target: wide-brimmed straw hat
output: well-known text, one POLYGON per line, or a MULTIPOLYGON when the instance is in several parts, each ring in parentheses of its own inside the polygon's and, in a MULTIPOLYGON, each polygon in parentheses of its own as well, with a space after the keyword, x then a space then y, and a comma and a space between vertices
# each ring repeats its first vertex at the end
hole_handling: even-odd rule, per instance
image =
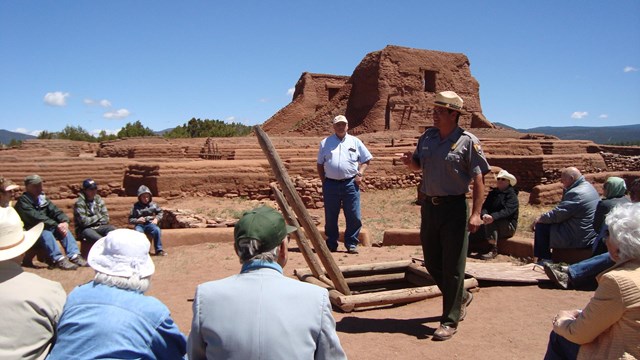
POLYGON ((456 93, 452 91, 445 91, 437 93, 433 105, 438 107, 442 107, 459 112, 463 114, 467 113, 463 108, 463 99, 456 93))
POLYGON ((23 231, 23 222, 13 207, 0 207, 0 261, 12 259, 22 254, 32 247, 34 243, 39 239, 44 226, 43 222, 38 224, 27 231, 23 231))
POLYGON ((153 274, 155 270, 154 263, 149 255, 150 243, 146 236, 142 233, 129 229, 116 229, 97 241, 92 247, 88 255, 88 263, 96 271, 109 275, 128 278, 136 275, 141 278, 147 277, 153 274))
POLYGON ((511 186, 515 186, 517 184, 517 180, 516 177, 505 170, 500 170, 496 177, 496 179, 502 179, 500 178, 506 179, 508 180, 511 186))

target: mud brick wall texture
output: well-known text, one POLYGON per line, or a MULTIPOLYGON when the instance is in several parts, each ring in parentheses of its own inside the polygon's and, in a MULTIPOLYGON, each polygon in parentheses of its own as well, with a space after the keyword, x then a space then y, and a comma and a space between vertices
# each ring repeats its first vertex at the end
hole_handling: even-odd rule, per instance
MULTIPOLYGON (((145 154, 140 157, 98 157, 98 152, 76 154, 76 149, 86 149, 85 145, 53 140, 45 142, 55 150, 55 154, 40 147, 36 149, 27 140, 24 148, 0 151, 1 175, 21 184, 25 176, 36 173, 44 178, 46 194, 53 199, 75 199, 85 178, 93 178, 99 185, 99 194, 105 198, 122 197, 135 197, 137 188, 143 184, 149 187, 155 196, 169 199, 185 196, 241 197, 258 200, 272 198, 269 183, 276 180, 255 138, 250 136, 236 139, 214 139, 220 149, 228 154, 228 160, 205 160, 196 155, 200 151, 182 152, 182 158, 164 157, 165 151, 154 153, 151 149, 170 148, 200 148, 207 139, 184 139, 172 140, 153 138, 123 140, 101 144, 100 149, 129 149, 126 154, 145 154)), ((481 137, 483 148, 495 175, 502 167, 518 177, 518 188, 531 193, 531 204, 548 204, 557 201, 561 192, 557 183, 561 169, 568 166, 576 166, 596 185, 604 183, 607 176, 621 176, 629 181, 640 174, 640 147, 604 147, 586 141, 541 140, 481 137)), ((415 187, 420 183, 421 174, 410 172, 398 159, 401 153, 414 150, 417 137, 415 131, 391 135, 367 134, 360 136, 375 157, 365 176, 365 187, 369 190, 415 187)), ((316 155, 320 137, 274 137, 273 142, 280 155, 306 206, 312 208, 322 207, 322 190, 316 171, 316 155)), ((490 187, 495 185, 494 175, 488 175, 485 180, 490 187)))

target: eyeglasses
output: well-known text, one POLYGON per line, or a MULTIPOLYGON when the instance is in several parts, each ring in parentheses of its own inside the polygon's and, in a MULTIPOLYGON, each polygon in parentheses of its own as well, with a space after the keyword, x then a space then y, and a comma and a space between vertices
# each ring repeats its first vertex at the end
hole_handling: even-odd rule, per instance
POLYGON ((507 181, 507 179, 503 178, 499 178, 496 180, 501 181, 507 181))

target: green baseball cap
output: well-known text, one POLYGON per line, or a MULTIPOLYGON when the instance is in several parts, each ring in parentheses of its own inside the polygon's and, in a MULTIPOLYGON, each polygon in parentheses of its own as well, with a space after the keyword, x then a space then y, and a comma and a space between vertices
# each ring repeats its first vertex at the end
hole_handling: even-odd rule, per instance
POLYGON ((245 212, 240 220, 236 224, 234 228, 234 238, 237 247, 239 240, 248 238, 258 240, 262 245, 260 251, 265 252, 271 250, 279 246, 288 233, 295 231, 296 227, 286 225, 284 218, 280 213, 272 208, 266 206, 262 206, 249 211, 245 212))
POLYGON ((25 186, 27 186, 33 184, 37 184, 42 183, 42 180, 40 176, 36 174, 34 174, 32 175, 26 176, 24 180, 25 186))

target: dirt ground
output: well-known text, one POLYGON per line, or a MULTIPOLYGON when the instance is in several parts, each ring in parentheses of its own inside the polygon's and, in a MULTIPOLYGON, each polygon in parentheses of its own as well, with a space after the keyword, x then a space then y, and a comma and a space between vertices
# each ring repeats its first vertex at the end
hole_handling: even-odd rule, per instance
MULTIPOLYGON (((350 313, 334 312, 341 343, 350 359, 409 359, 424 358, 485 359, 541 359, 544 354, 551 325, 551 320, 558 310, 584 307, 593 293, 588 291, 556 290, 547 285, 523 285, 482 283, 468 311, 467 317, 460 325, 458 333, 449 341, 435 342, 430 339, 437 326, 441 309, 441 297, 408 304, 368 310, 357 310, 350 313)), ((238 272, 240 265, 234 253, 232 244, 206 243, 192 246, 169 247, 170 256, 154 259, 156 269, 148 295, 157 297, 170 308, 173 318, 184 333, 189 333, 192 314, 190 301, 198 284, 228 276, 238 272)), ((380 228, 417 226, 419 219, 418 207, 411 205, 412 192, 404 190, 363 194, 363 210, 364 226, 371 231, 375 239, 381 239, 380 228)), ((334 258, 338 265, 362 264, 410 259, 412 257, 423 257, 418 246, 362 247, 359 255, 349 255, 344 252, 334 253, 334 258)), ((65 273, 59 270, 27 269, 44 277, 61 282, 67 292, 92 278, 93 272, 89 267, 65 273)), ((176 202, 182 207, 210 211, 207 207, 230 207, 236 210, 253 207, 255 203, 237 201, 225 203, 212 199, 185 199, 176 202)), ((290 250, 289 262, 285 268, 285 275, 293 276, 293 269, 308 267, 293 241, 290 250)), ((500 256, 496 261, 514 261, 508 257, 500 256)), ((535 209, 526 209, 525 213, 536 213, 535 209)), ((322 210, 310 213, 322 214, 322 210)))

